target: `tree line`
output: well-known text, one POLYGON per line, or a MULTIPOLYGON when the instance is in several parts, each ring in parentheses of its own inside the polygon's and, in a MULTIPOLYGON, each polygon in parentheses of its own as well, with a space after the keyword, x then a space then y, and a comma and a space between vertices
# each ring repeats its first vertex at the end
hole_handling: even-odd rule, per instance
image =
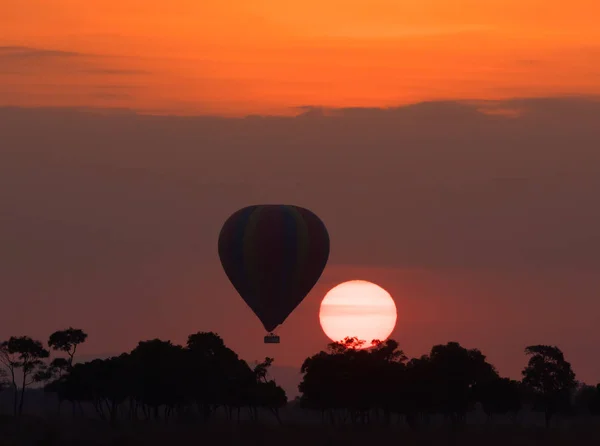
POLYGON ((181 417, 194 408, 204 421, 210 419, 218 408, 224 408, 228 417, 239 416, 241 408, 247 408, 253 420, 257 418, 259 408, 267 408, 279 419, 278 410, 288 402, 283 389, 268 378, 268 370, 274 361, 270 357, 252 367, 225 344, 219 336, 210 332, 200 332, 190 335, 185 346, 157 339, 140 342, 131 352, 108 358, 79 363, 73 362, 77 347, 86 340, 87 334, 80 329, 70 328, 53 333, 48 339, 48 347, 56 352, 66 353, 66 357, 57 357, 48 363, 50 351, 39 341, 26 336, 14 337, 0 344, 0 362, 4 365, 3 388, 11 387, 14 393, 13 408, 15 416, 22 416, 27 387, 37 383, 42 384, 45 391, 57 394, 60 408, 64 402, 70 403, 74 415, 83 415, 85 403, 89 403, 100 418, 112 422, 118 419, 158 419, 169 420, 175 414, 181 417), (17 371, 21 372, 21 383, 17 382, 17 371))
MULTIPOLYGON (((393 416, 400 417, 413 429, 426 426, 433 415, 442 413, 451 424, 464 423, 466 414, 478 405, 489 418, 499 414, 515 416, 526 406, 543 412, 547 426, 556 414, 600 413, 600 384, 594 387, 578 382, 570 364, 557 346, 535 345, 524 348, 528 359, 519 381, 500 376, 496 369, 479 349, 468 349, 455 342, 433 346, 429 354, 409 359, 394 340, 374 341, 369 348, 364 348, 365 341, 347 338, 343 341, 329 344, 326 349, 306 359, 301 367, 302 378, 298 402, 300 407, 321 412, 324 421, 335 423, 390 423, 393 416)), ((220 410, 230 419, 239 418, 243 409, 254 421, 259 418, 259 408, 271 412, 280 423, 279 410, 288 403, 285 391, 268 377, 273 357, 251 366, 228 347, 216 333, 199 332, 189 336, 184 346, 157 339, 140 342, 131 352, 109 358, 75 363, 77 347, 86 341, 88 335, 81 329, 69 328, 50 334, 46 348, 42 342, 26 336, 12 337, 0 344, 0 391, 12 387, 14 416, 23 414, 27 388, 35 384, 42 385, 45 391, 57 395, 59 410, 66 403, 70 405, 74 416, 84 415, 84 405, 91 406, 100 418, 112 422, 119 420, 169 420, 173 418, 192 417, 207 422, 220 410), (50 360, 51 351, 60 356, 50 360)))
POLYGON ((433 346, 429 354, 409 359, 392 338, 384 342, 374 341, 370 349, 361 349, 365 342, 354 338, 347 338, 342 342, 330 344, 327 350, 306 359, 302 366, 303 379, 299 387, 302 394, 300 401, 303 407, 319 410, 334 423, 336 415, 342 420, 347 418, 354 423, 366 423, 375 414, 385 423, 389 423, 392 414, 401 415, 411 427, 416 428, 427 424, 433 414, 442 414, 453 424, 464 423, 466 414, 478 405, 489 418, 500 414, 515 417, 526 406, 544 413, 546 426, 556 414, 588 413, 594 415, 600 414, 600 384, 594 387, 578 382, 570 364, 557 346, 534 345, 524 348, 528 361, 522 372, 522 379, 519 381, 500 376, 495 367, 486 360, 486 356, 479 349, 468 349, 455 342, 433 346))

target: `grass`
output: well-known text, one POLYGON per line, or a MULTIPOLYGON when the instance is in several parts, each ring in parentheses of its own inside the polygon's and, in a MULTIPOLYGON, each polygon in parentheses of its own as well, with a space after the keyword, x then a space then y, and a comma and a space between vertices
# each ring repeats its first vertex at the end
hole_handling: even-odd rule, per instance
POLYGON ((283 426, 247 423, 213 423, 208 425, 143 423, 122 425, 112 428, 105 423, 97 420, 61 420, 39 417, 24 417, 18 427, 11 417, 2 417, 0 421, 0 445, 5 446, 183 446, 191 445, 244 446, 376 446, 384 445, 423 446, 453 445, 460 446, 514 446, 529 445, 558 446, 597 445, 600 438, 600 424, 593 422, 575 422, 547 429, 530 425, 472 425, 456 430, 445 427, 437 427, 415 432, 401 425, 386 427, 376 425, 356 426, 340 426, 287 424, 283 426))

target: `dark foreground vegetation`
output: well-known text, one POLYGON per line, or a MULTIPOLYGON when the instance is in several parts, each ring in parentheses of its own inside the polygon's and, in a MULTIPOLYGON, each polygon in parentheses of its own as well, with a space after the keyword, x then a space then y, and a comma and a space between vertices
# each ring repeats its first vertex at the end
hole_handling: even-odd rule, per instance
POLYGON ((536 345, 525 348, 526 362, 520 382, 502 377, 479 350, 465 348, 454 342, 434 346, 428 355, 409 360, 394 340, 374 341, 370 349, 362 349, 364 341, 348 338, 305 360, 301 368, 300 398, 289 402, 283 389, 268 377, 273 358, 250 365, 225 345, 217 334, 202 332, 190 335, 184 347, 157 339, 141 342, 130 352, 115 357, 76 363, 76 348, 87 340, 83 330, 70 328, 52 333, 46 344, 28 337, 12 337, 0 344, 0 390, 10 396, 11 410, 0 418, 0 444, 162 444, 167 441, 177 444, 191 444, 201 439, 218 444, 343 444, 364 444, 378 436, 384 441, 402 436, 404 444, 438 444, 441 440, 501 444, 582 444, 589 438, 600 439, 600 425, 595 416, 600 414, 600 386, 589 386, 577 381, 570 364, 557 346, 536 345), (35 415, 27 411, 27 401, 36 395, 53 400, 52 409, 35 415), (537 412, 542 423, 531 422, 537 412))
POLYGON ((552 427, 548 428, 514 425, 483 425, 469 426, 459 431, 452 430, 448 427, 439 427, 416 431, 400 427, 308 425, 288 424, 277 426, 260 423, 223 424, 215 422, 206 425, 143 423, 115 427, 88 421, 79 424, 74 422, 60 424, 51 420, 32 420, 17 433, 0 424, 0 443, 4 446, 193 446, 201 445, 230 446, 380 446, 392 445, 413 446, 533 446, 597 446, 600 432, 600 426, 580 425, 563 428, 552 427))

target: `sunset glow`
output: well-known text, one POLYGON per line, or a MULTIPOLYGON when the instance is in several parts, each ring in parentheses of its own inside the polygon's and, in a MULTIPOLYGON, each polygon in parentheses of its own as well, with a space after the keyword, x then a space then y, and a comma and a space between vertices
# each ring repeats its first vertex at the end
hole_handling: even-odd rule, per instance
POLYGON ((340 341, 348 337, 355 337, 366 342, 362 347, 369 347, 374 339, 383 341, 389 337, 395 327, 397 316, 395 303, 389 293, 377 285, 370 282, 359 280, 353 280, 338 285, 329 291, 322 301, 319 314, 320 323, 325 334, 333 341, 340 341))
POLYGON ((127 108, 153 113, 242 115, 256 113, 297 114, 301 106, 348 107, 366 106, 388 107, 427 100, 466 99, 497 99, 575 94, 600 95, 600 30, 595 23, 600 11, 598 0, 573 0, 567 4, 557 0, 425 0, 421 1, 389 0, 355 1, 323 0, 202 1, 178 0, 157 3, 138 0, 107 0, 100 2, 30 0, 19 2, 0 0, 0 105, 107 107, 127 108))

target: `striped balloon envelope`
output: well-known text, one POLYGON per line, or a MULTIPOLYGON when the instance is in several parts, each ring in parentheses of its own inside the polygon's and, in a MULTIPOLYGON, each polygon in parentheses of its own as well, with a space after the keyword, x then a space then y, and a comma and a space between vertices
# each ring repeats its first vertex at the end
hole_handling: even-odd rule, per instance
POLYGON ((329 234, 323 222, 312 212, 300 206, 266 204, 249 206, 237 211, 228 218, 221 229, 218 242, 218 252, 224 271, 239 294, 260 320, 267 331, 271 332, 287 318, 306 296, 318 281, 328 261, 330 246, 329 234))

